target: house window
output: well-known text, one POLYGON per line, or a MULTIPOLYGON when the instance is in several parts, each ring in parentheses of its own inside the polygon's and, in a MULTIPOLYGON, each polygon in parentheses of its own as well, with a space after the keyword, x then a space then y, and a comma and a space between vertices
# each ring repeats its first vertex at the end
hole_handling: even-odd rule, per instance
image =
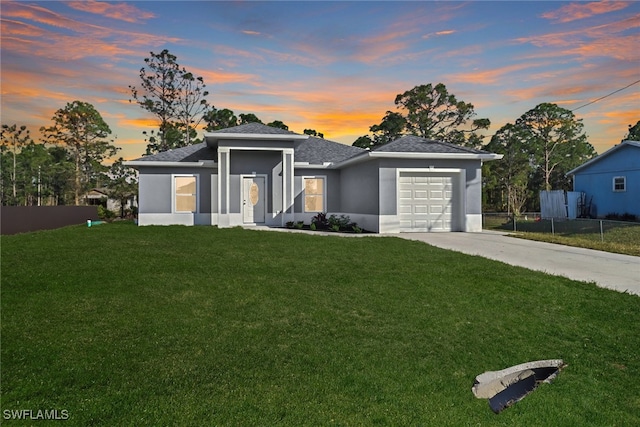
POLYGON ((325 177, 303 177, 304 185, 304 212, 325 212, 325 177))
POLYGON ((626 191, 626 177, 623 176, 613 177, 613 191, 616 192, 622 192, 626 191))
POLYGON ((197 208, 197 198, 196 194, 197 190, 197 181, 196 176, 174 176, 175 212, 196 212, 197 208))

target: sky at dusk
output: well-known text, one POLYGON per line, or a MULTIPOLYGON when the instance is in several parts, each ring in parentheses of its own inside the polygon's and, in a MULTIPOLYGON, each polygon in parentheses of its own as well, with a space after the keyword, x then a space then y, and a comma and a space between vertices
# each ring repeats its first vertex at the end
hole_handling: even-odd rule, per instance
POLYGON ((478 117, 492 120, 488 136, 542 102, 551 102, 573 111, 583 121, 589 141, 599 154, 621 141, 629 126, 640 120, 640 82, 640 43, 640 2, 477 1, 459 2, 325 1, 321 2, 187 1, 143 1, 121 2, 76 1, 1 1, 1 124, 27 125, 37 141, 40 126, 50 126, 53 113, 75 99, 93 104, 109 125, 125 160, 142 156, 146 146, 142 132, 157 128, 156 118, 132 102, 128 85, 140 86, 139 71, 149 53, 168 49, 186 69, 205 79, 209 102, 219 109, 228 108, 237 113, 254 113, 265 123, 280 119, 298 134, 308 127, 323 133, 327 139, 350 144, 380 121, 387 111, 396 111, 395 97, 417 85, 442 83, 459 99, 473 104, 478 117), (624 89, 593 104, 577 108, 629 85, 624 89))

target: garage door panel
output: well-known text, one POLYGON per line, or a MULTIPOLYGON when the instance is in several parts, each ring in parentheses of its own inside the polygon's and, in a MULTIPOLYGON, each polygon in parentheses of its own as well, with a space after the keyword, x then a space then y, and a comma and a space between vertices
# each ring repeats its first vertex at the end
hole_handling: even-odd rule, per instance
POLYGON ((429 212, 429 206, 427 205, 414 205, 411 213, 416 214, 428 214, 429 212))
POLYGON ((415 190, 413 193, 413 199, 416 200, 420 200, 420 199, 424 200, 428 200, 429 198, 429 192, 426 190, 415 190))
POLYGON ((445 193, 443 191, 439 190, 432 190, 431 192, 430 190, 429 199, 432 200, 443 200, 444 198, 445 193))
POLYGON ((413 211, 413 206, 411 205, 400 205, 399 208, 399 214, 411 214, 413 211))
POLYGON ((428 221, 426 220, 414 220, 416 221, 412 221, 412 225, 411 228, 427 229, 428 227, 428 221))
POLYGON ((400 228, 403 229, 409 229, 413 228, 412 224, 413 225, 411 220, 400 220, 399 223, 400 228))
POLYGON ((430 231, 448 231, 452 230, 453 206, 453 176, 434 176, 430 173, 407 173, 399 175, 398 205, 399 223, 401 230, 430 231))
POLYGON ((399 196, 400 200, 411 199, 413 194, 411 190, 412 189, 405 190, 401 189, 399 192, 399 196))
POLYGON ((429 211, 429 213, 434 214, 441 214, 445 212, 445 207, 441 205, 431 205, 429 211))

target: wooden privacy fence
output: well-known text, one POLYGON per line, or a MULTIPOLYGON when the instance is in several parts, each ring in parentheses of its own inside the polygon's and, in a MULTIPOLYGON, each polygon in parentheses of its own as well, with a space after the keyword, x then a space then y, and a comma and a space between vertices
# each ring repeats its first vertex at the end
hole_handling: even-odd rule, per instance
POLYGON ((557 218, 555 219, 565 218, 574 219, 585 215, 585 195, 581 192, 573 192, 561 190, 555 190, 551 191, 541 191, 540 196, 541 218, 548 219, 557 218))
POLYGON ((2 206, 0 209, 0 234, 4 235, 59 228, 61 227, 85 223, 88 219, 94 221, 99 219, 97 210, 97 206, 2 206))

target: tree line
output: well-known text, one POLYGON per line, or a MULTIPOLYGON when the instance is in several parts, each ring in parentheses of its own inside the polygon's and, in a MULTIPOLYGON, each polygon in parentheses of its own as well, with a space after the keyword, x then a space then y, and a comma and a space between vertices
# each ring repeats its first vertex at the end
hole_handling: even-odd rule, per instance
MULTIPOLYGON (((145 65, 139 70, 140 86, 130 85, 131 98, 129 102, 135 102, 143 109, 155 116, 157 120, 157 129, 142 132, 147 143, 145 155, 151 155, 156 153, 189 145, 201 141, 197 136, 197 128, 202 124, 205 131, 212 131, 249 123, 263 123, 255 114, 249 113, 236 115, 233 111, 227 108, 218 109, 207 101, 208 92, 203 77, 197 76, 178 64, 177 57, 166 49, 158 53, 150 52, 150 56, 144 59, 145 65)), ((265 125, 288 130, 288 126, 281 121, 277 120, 265 125)), ((303 133, 323 138, 323 134, 313 129, 305 129, 303 133)))
MULTIPOLYGON (((500 129, 485 143, 486 135, 491 123, 488 118, 477 118, 472 104, 459 99, 441 83, 416 86, 395 97, 396 111, 387 111, 379 123, 369 127, 370 134, 359 137, 352 145, 372 149, 405 135, 413 135, 505 155, 501 161, 489 162, 483 166, 484 205, 487 209, 507 211, 517 214, 525 209, 537 209, 537 192, 542 189, 570 189, 570 183, 565 173, 596 155, 587 139, 582 122, 571 111, 549 103, 540 104, 500 129)), ((93 105, 80 101, 73 101, 54 113, 51 126, 40 128, 43 138, 39 143, 34 142, 25 126, 3 124, 0 151, 0 194, 2 205, 85 204, 84 197, 91 188, 104 188, 111 197, 124 202, 138 191, 135 171, 123 165, 123 159, 119 158, 108 168, 102 161, 116 156, 118 149, 110 138, 111 130, 93 105)), ((207 101, 208 92, 203 78, 195 75, 178 64, 177 57, 165 49, 158 53, 150 52, 139 72, 140 84, 129 86, 131 100, 158 120, 154 129, 142 132, 146 147, 144 156, 201 142, 197 129, 212 131, 248 123, 264 123, 253 113, 237 114, 227 108, 218 109, 207 101)), ((640 139, 640 121, 634 126, 630 126, 626 139, 640 139)), ((276 119, 266 125, 288 130, 288 125, 276 119)), ((302 133, 322 138, 324 134, 313 129, 305 129, 302 133)))
MULTIPOLYGON (((594 157, 596 153, 583 130, 583 123, 569 110, 552 103, 542 103, 521 115, 515 122, 504 125, 485 143, 486 136, 481 133, 490 127, 489 118, 477 118, 473 104, 462 101, 448 91, 444 83, 420 85, 395 97, 396 111, 387 111, 379 124, 374 124, 369 128, 370 134, 359 137, 352 145, 370 149, 378 147, 404 135, 413 135, 504 155, 503 160, 488 162, 483 165, 483 208, 487 210, 506 211, 516 215, 526 210, 539 211, 539 191, 555 189, 572 190, 572 184, 566 173, 594 157)), ((629 131, 622 139, 640 140, 640 120, 634 125, 629 125, 629 131)))
POLYGON ((75 100, 54 113, 51 126, 39 128, 43 136, 39 143, 33 140, 26 126, 11 125, 3 124, 1 128, 0 155, 0 196, 2 205, 18 206, 53 205, 78 205, 86 203, 85 195, 93 188, 103 188, 110 197, 120 201, 123 207, 126 200, 137 193, 137 184, 134 171, 123 166, 123 159, 119 158, 109 168, 102 163, 117 154, 118 149, 108 137, 112 132, 97 110, 91 104, 75 100))

